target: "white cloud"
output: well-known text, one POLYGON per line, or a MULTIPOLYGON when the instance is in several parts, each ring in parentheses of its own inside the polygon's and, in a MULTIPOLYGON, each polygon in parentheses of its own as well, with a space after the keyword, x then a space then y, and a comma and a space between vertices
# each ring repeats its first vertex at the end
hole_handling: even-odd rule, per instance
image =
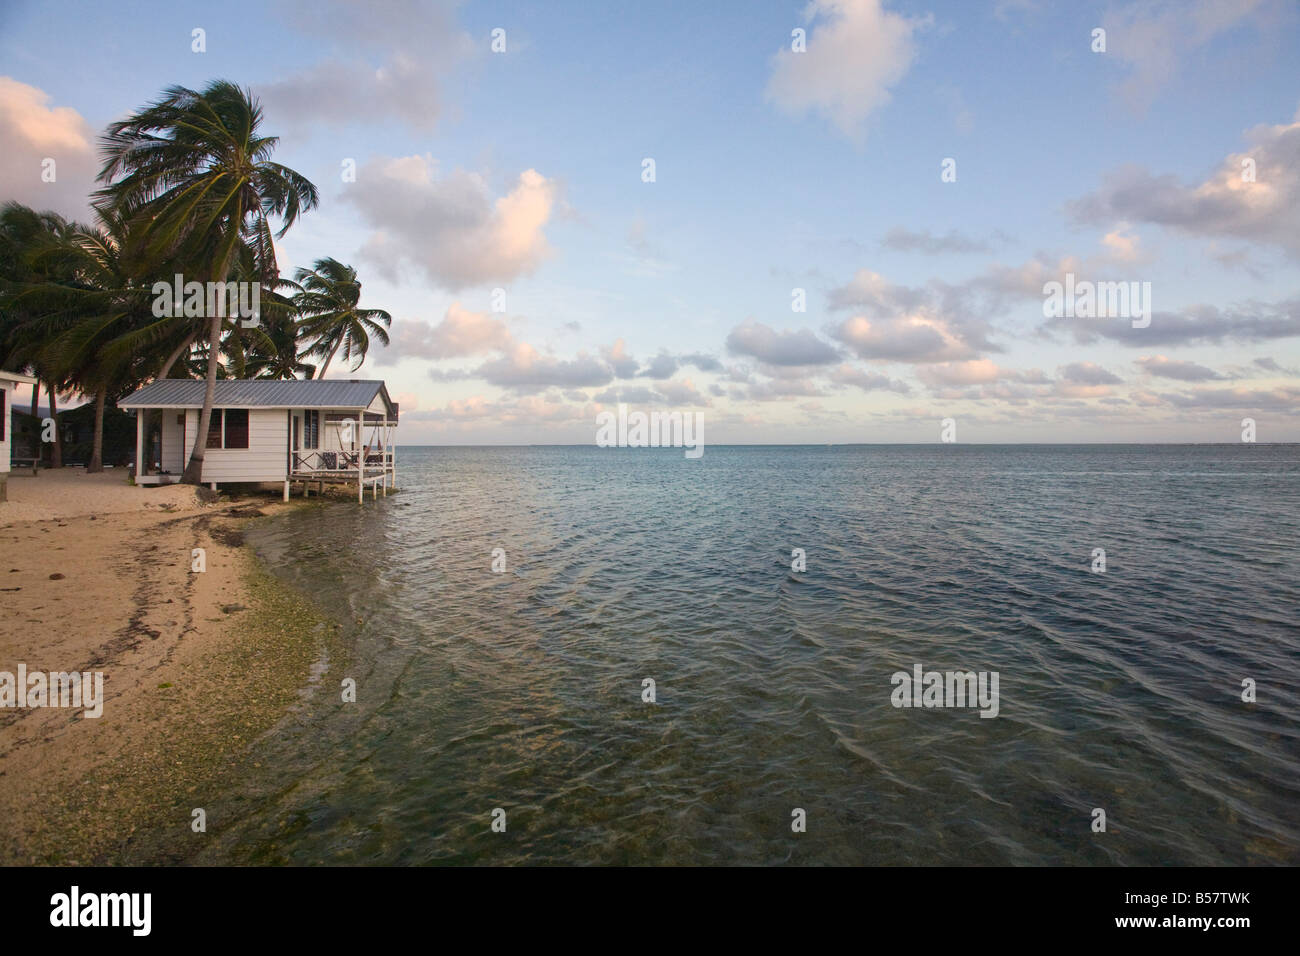
POLYGON ((711 401, 702 395, 690 378, 680 380, 661 382, 656 385, 655 389, 664 400, 673 405, 688 405, 707 406, 711 405, 711 401))
POLYGON ((456 3, 449 0, 389 0, 376 4, 359 4, 344 0, 282 0, 287 25, 311 36, 324 55, 316 65, 280 80, 259 84, 258 93, 275 114, 276 125, 308 130, 323 123, 336 125, 395 118, 420 131, 432 130, 442 112, 440 92, 441 76, 474 53, 474 41, 453 22, 456 3))
POLYGON ((1060 369, 1061 378, 1066 382, 1077 385, 1092 386, 1122 384, 1122 379, 1095 363, 1085 361, 1070 364, 1060 369))
POLYGON ((755 358, 764 363, 775 366, 798 366, 827 364, 839 361, 841 357, 839 351, 829 344, 819 339, 811 330, 803 329, 779 332, 750 318, 732 329, 727 338, 727 348, 733 354, 755 358))
POLYGON ((896 379, 891 380, 887 375, 866 371, 845 363, 832 370, 829 376, 830 381, 838 385, 853 386, 865 392, 876 390, 886 390, 908 395, 910 388, 906 383, 896 379))
POLYGON ((1220 36, 1240 26, 1252 16, 1270 5, 1266 0, 1141 0, 1108 12, 1101 22, 1107 33, 1107 55, 1115 58, 1129 68, 1128 78, 1119 86, 1121 96, 1135 109, 1144 109, 1176 78, 1185 60, 1220 36))
POLYGON ((1202 387, 1187 392, 1162 394, 1158 397, 1179 408, 1190 409, 1198 408, 1284 411, 1293 414, 1300 413, 1300 388, 1292 385, 1284 385, 1269 389, 1224 388, 1202 387))
POLYGON ((492 384, 522 392, 536 391, 553 386, 564 388, 601 386, 609 384, 615 376, 608 363, 581 351, 574 359, 563 359, 540 353, 528 343, 519 342, 498 358, 486 362, 475 371, 474 375, 492 384))
POLYGON ((915 57, 914 33, 931 22, 931 17, 913 19, 885 10, 881 0, 813 0, 805 10, 805 22, 809 24, 806 52, 795 52, 787 46, 775 54, 766 93, 768 100, 784 111, 798 116, 811 110, 826 117, 845 135, 856 141, 862 141, 865 121, 872 112, 889 101, 891 88, 905 75, 915 57))
POLYGON ((1190 361, 1175 360, 1162 355, 1140 357, 1135 363, 1150 375, 1184 381, 1203 381, 1218 380, 1224 378, 1220 374, 1209 368, 1190 361))
POLYGON ((946 235, 936 235, 927 230, 915 231, 899 226, 891 229, 881 241, 881 247, 904 252, 919 252, 926 255, 939 255, 951 253, 978 253, 992 251, 992 246, 990 242, 968 236, 955 229, 950 229, 946 235))
POLYGON ((615 376, 623 379, 636 377, 639 366, 639 362, 627 352, 625 340, 619 337, 611 346, 602 347, 601 353, 606 362, 610 365, 615 376))

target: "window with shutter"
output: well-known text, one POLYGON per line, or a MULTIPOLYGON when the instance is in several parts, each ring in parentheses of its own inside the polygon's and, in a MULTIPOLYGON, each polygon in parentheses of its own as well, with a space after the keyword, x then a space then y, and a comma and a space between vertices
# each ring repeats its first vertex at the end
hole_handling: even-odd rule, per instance
POLYGON ((224 447, 228 449, 247 449, 249 445, 249 411, 245 409, 226 409, 224 419, 224 447))
POLYGON ((208 433, 205 447, 210 449, 222 447, 221 437, 222 435, 222 417, 223 409, 212 409, 208 433))

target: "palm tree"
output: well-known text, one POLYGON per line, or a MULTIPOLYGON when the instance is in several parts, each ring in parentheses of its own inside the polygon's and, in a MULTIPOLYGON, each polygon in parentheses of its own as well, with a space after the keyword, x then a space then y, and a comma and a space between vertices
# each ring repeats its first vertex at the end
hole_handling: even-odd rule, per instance
POLYGON ((32 262, 64 280, 29 285, 16 301, 21 305, 29 304, 40 317, 35 323, 43 342, 37 354, 39 361, 96 402, 93 448, 87 472, 102 472, 103 424, 106 405, 147 380, 156 365, 155 351, 142 346, 160 334, 152 310, 152 285, 130 274, 132 241, 128 221, 100 209, 98 227, 77 226, 33 254, 32 262))
MULTIPOLYGON (((301 174, 270 160, 279 138, 259 134, 264 112, 252 93, 221 79, 200 92, 179 86, 167 89, 160 100, 109 126, 101 142, 105 160, 98 179, 106 185, 95 194, 102 204, 141 226, 140 255, 151 261, 179 260, 204 263, 193 278, 203 283, 228 280, 244 243, 251 250, 261 281, 273 285, 277 272, 273 239, 282 237, 302 213, 318 205, 317 188, 301 174), (271 216, 280 219, 281 229, 272 237, 271 216)), ((212 411, 224 323, 221 315, 208 316, 206 388, 194 446, 181 480, 195 485, 201 481, 205 442, 212 411)))
POLYGON ((390 341, 386 329, 392 322, 390 314, 383 310, 358 308, 361 285, 353 268, 332 258, 316 260, 311 270, 301 268, 296 271, 295 284, 301 290, 292 298, 300 316, 301 335, 316 341, 305 353, 322 357, 326 360, 315 377, 323 378, 332 360, 341 347, 343 360, 357 359, 354 370, 363 362, 369 348, 371 335, 385 345, 390 341))
MULTIPOLYGON (((43 314, 31 303, 20 299, 28 290, 47 282, 69 280, 69 274, 52 271, 49 264, 38 261, 46 250, 58 246, 75 227, 61 216, 49 211, 40 212, 11 200, 0 207, 0 366, 29 372, 37 378, 32 391, 31 416, 36 417, 41 384, 45 385, 49 394, 51 416, 57 421, 57 395, 68 383, 39 357, 44 343, 43 314)), ((56 426, 51 451, 51 467, 61 467, 62 436, 56 426)))
POLYGON ((312 378, 316 366, 302 361, 304 356, 298 352, 298 339, 299 329, 292 315, 283 316, 269 315, 263 300, 263 321, 259 327, 250 331, 260 333, 252 345, 245 366, 246 373, 256 378, 287 380, 301 378, 312 378))

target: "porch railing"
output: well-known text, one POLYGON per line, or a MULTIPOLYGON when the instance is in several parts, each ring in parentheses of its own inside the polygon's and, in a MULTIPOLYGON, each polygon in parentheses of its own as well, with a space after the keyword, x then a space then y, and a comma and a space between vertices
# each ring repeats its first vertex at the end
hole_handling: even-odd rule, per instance
MULTIPOLYGON (((303 453, 297 451, 293 455, 293 469, 295 473, 316 471, 339 472, 353 472, 357 470, 360 452, 338 451, 316 451, 303 453)), ((366 468, 374 468, 391 469, 393 461, 393 453, 390 449, 380 453, 373 453, 367 456, 365 463, 366 468)))

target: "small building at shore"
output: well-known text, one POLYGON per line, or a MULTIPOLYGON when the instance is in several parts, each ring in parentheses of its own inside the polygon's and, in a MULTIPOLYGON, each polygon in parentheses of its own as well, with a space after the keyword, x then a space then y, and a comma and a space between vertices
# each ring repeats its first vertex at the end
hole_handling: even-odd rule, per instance
POLYGON ((12 440, 9 410, 13 403, 12 398, 19 385, 35 386, 36 379, 19 373, 0 370, 0 501, 7 501, 7 481, 11 468, 12 440))
MULTIPOLYGON (((62 408, 53 416, 47 406, 38 406, 34 415, 26 408, 16 405, 11 408, 8 426, 12 461, 33 462, 43 469, 58 467, 84 467, 92 456, 95 434, 95 406, 92 401, 70 408, 62 408), (49 428, 51 418, 57 423, 57 428, 49 428)), ((111 402, 104 408, 101 454, 104 465, 110 467, 125 467, 131 464, 135 448, 136 428, 135 416, 121 411, 111 402)))
MULTIPOLYGON (((396 451, 393 441, 400 411, 381 380, 217 380, 211 418, 205 440, 202 481, 215 489, 221 484, 282 482, 286 501, 293 484, 301 483, 305 495, 313 484, 356 484, 359 501, 369 486, 373 498, 395 486, 396 451)), ((136 413, 136 484, 166 484, 180 480, 196 440, 206 384, 203 380, 163 379, 152 382, 118 403, 118 408, 136 413)))

